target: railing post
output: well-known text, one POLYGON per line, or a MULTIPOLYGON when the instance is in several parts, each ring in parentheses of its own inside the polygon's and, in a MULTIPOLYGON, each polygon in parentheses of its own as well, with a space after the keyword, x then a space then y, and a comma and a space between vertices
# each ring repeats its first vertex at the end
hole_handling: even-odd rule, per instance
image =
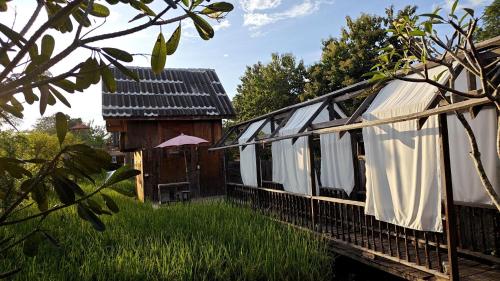
POLYGON ((459 280, 459 274, 457 254, 456 216, 454 208, 453 195, 451 173, 450 162, 447 117, 446 113, 439 114, 439 133, 440 155, 441 188, 444 188, 445 192, 445 210, 446 222, 448 257, 448 273, 451 281, 459 280))
POLYGON ((311 214, 312 230, 315 230, 315 215, 317 211, 313 197, 317 196, 316 189, 316 185, 317 185, 316 181, 315 168, 313 142, 313 135, 309 135, 308 138, 309 160, 310 173, 311 185, 311 214))

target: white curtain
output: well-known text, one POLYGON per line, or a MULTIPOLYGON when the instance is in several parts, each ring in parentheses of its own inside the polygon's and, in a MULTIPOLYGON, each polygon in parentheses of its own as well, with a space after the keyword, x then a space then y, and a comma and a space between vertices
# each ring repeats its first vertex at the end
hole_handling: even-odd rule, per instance
MULTIPOLYGON (((286 139, 272 143, 272 157, 273 167, 272 171, 273 181, 279 183, 283 184, 285 190, 290 192, 311 195, 311 188, 312 184, 309 174, 310 169, 309 156, 310 154, 307 137, 301 137, 292 145, 292 139, 286 139)), ((295 134, 306 122, 309 118, 321 105, 321 103, 317 103, 296 110, 287 123, 279 132, 280 136, 295 134)), ((321 112, 314 122, 328 121, 328 113, 321 112)))
MULTIPOLYGON (((471 151, 470 142, 462 124, 458 120, 455 115, 448 115, 448 129, 450 145, 450 157, 452 176, 453 197, 455 201, 464 202, 488 204, 492 203, 481 182, 478 175, 469 152, 471 151)), ((496 150, 497 114, 494 108, 483 108, 473 120, 468 113, 464 113, 465 118, 467 119, 472 128, 477 141, 483 164, 487 175, 497 193, 500 193, 500 160, 497 155, 496 150)), ((467 90, 467 82, 466 73, 464 70, 458 77, 455 83, 455 88, 463 91, 467 90)))
POLYGON ((350 134, 346 133, 341 139, 338 133, 331 133, 329 134, 324 134, 320 135, 321 157, 321 182, 323 187, 331 187, 343 189, 349 196, 354 186, 354 171, 352 154, 351 139, 350 134))
MULTIPOLYGON (((249 186, 257 186, 257 173, 256 160, 255 145, 247 145, 243 151, 241 146, 239 147, 240 153, 240 172, 243 184, 249 186)), ((266 120, 261 120, 251 124, 240 137, 237 143, 241 144, 245 143, 256 131, 266 120)))
MULTIPOLYGON (((363 134, 366 156, 366 200, 365 213, 374 216, 379 220, 414 229, 428 231, 442 232, 440 177, 439 171, 438 128, 437 116, 429 117, 422 130, 417 130, 417 124, 416 120, 363 128, 363 134)), ((415 83, 396 80, 391 82, 381 90, 367 111, 363 115, 363 119, 368 121, 389 118, 417 112, 424 110, 435 97, 437 88, 425 83, 415 83)), ((445 68, 439 67, 429 70, 431 78, 442 72, 445 68)), ((441 76, 440 83, 447 78, 446 74, 441 76)), ((417 78, 417 73, 409 76, 417 78)))

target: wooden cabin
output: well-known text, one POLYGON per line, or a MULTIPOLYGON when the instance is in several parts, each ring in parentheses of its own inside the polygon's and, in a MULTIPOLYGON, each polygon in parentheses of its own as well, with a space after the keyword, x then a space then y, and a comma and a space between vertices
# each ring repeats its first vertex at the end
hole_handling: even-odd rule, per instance
POLYGON ((139 75, 140 82, 134 81, 116 69, 112 69, 117 83, 117 91, 111 94, 103 85, 102 92, 102 113, 108 131, 118 136, 119 151, 133 153, 134 167, 142 172, 136 179, 136 189, 138 198, 142 201, 149 200, 158 201, 158 185, 181 182, 190 182, 185 188, 190 191, 191 197, 220 195, 224 192, 222 154, 218 152, 209 152, 207 148, 222 136, 222 120, 234 117, 234 109, 214 69, 166 69, 159 75, 155 75, 149 68, 135 67, 131 69, 139 75), (172 149, 154 148, 159 144, 182 133, 209 140, 208 144, 195 147, 172 149), (187 156, 187 177, 184 157, 184 151, 187 156))

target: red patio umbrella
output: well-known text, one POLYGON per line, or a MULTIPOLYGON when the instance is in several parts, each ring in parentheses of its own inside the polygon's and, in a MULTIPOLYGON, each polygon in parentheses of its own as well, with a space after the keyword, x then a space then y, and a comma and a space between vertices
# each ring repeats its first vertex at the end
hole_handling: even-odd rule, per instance
MULTIPOLYGON (((157 148, 174 147, 175 147, 187 145, 197 145, 201 143, 207 143, 208 141, 204 139, 193 136, 188 135, 184 135, 182 132, 179 136, 175 137, 164 142, 155 147, 157 148)), ((184 157, 186 170, 186 177, 187 181, 189 181, 188 176, 188 171, 187 160, 185 150, 183 150, 184 157)))

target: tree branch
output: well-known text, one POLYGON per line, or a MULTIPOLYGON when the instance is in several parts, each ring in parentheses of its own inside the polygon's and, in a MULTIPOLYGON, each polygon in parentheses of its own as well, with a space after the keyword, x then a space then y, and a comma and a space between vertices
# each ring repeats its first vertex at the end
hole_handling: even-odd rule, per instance
POLYGON ((24 47, 20 49, 20 50, 10 63, 5 68, 0 75, 0 81, 3 81, 7 76, 26 54, 29 50, 36 42, 37 39, 59 19, 67 14, 71 13, 71 10, 75 7, 81 4, 85 0, 75 0, 67 5, 59 11, 39 28, 31 37, 27 42, 24 47))

